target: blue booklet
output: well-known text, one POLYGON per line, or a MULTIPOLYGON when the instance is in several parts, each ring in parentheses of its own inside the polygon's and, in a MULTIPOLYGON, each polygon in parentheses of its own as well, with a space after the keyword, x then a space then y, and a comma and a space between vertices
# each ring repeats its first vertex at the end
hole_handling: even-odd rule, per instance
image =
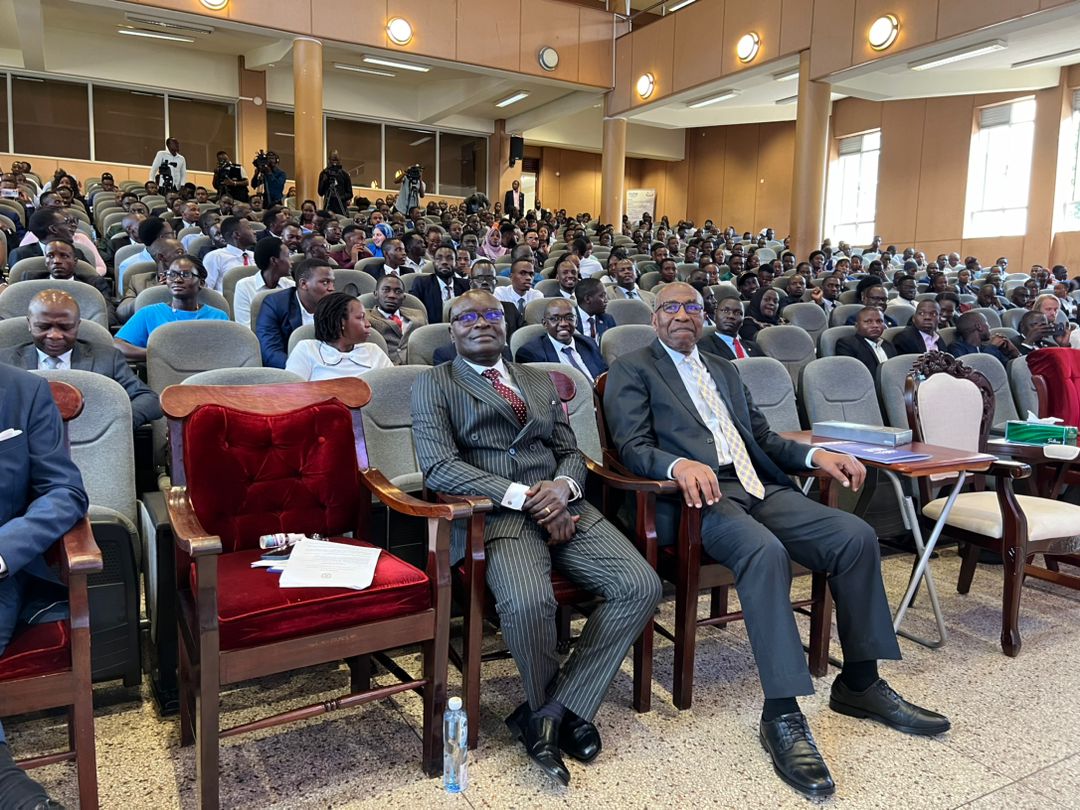
POLYGON ((839 452, 846 453, 857 458, 882 464, 908 463, 927 460, 933 457, 929 454, 923 454, 912 452, 901 447, 896 448, 841 440, 823 442, 815 441, 814 445, 839 452))

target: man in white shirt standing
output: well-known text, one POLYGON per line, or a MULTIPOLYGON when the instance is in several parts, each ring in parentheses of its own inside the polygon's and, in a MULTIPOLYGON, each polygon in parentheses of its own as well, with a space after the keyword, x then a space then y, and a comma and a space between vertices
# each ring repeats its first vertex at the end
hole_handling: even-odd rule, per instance
POLYGON ((531 258, 520 258, 512 263, 510 276, 511 284, 507 286, 500 286, 495 288, 495 297, 502 302, 508 302, 516 306, 520 315, 524 316, 525 309, 528 303, 536 299, 543 298, 543 294, 539 290, 533 289, 534 271, 534 265, 531 258))
POLYGON ((234 290, 233 311, 235 321, 253 329, 251 322, 251 304, 257 294, 265 290, 283 289, 296 286, 291 274, 291 263, 288 250, 282 241, 276 237, 269 237, 258 242, 254 250, 254 263, 259 271, 238 281, 234 290))
POLYGON ((177 139, 171 137, 166 140, 166 149, 158 151, 152 160, 148 179, 156 181, 163 190, 167 188, 167 184, 164 180, 161 168, 163 163, 167 164, 171 173, 172 182, 175 189, 182 187, 186 182, 186 159, 179 151, 180 145, 177 139))
POLYGON ((226 271, 237 266, 255 266, 255 259, 252 247, 257 240, 247 220, 234 217, 226 217, 220 224, 220 236, 226 243, 225 247, 212 251, 205 256, 203 263, 207 272, 206 287, 222 293, 222 282, 226 271))

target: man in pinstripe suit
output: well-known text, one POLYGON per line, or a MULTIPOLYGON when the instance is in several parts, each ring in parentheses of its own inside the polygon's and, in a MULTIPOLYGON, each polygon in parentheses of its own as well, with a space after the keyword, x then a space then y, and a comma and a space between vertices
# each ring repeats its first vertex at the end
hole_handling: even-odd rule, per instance
MULTIPOLYGON (((505 362, 500 354, 505 344, 504 312, 500 302, 484 290, 473 290, 459 297, 450 312, 452 338, 458 355, 454 361, 431 369, 418 379, 411 394, 416 452, 428 486, 442 492, 485 496, 498 505, 486 521, 487 584, 494 594, 506 642, 521 672, 527 700, 506 720, 535 762, 564 786, 571 779, 559 751, 587 763, 600 752, 601 740, 591 721, 627 650, 651 616, 662 594, 658 577, 630 543, 581 496, 586 469, 567 418, 548 376, 527 366, 505 362), (603 597, 604 601, 590 616, 570 657, 560 669, 556 648, 556 605, 550 578, 553 567, 578 585, 603 597)), ((452 551, 455 561, 464 555, 464 530, 455 532, 452 551)))

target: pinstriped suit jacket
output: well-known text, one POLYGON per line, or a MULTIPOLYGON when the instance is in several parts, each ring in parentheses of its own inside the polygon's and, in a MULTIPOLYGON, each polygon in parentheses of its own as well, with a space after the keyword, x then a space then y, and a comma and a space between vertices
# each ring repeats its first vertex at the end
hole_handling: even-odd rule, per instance
MULTIPOLYGON (((523 512, 498 507, 511 482, 529 485, 563 475, 575 479, 584 492, 586 468, 562 405, 547 374, 520 364, 505 363, 527 406, 528 421, 522 428, 508 403, 461 358, 433 368, 418 378, 411 392, 415 449, 428 488, 450 494, 486 496, 497 505, 486 521, 485 540, 520 537, 527 517, 523 512)), ((603 517, 581 498, 570 504, 570 513, 581 516, 576 531, 585 531, 603 517)), ((455 526, 452 555, 455 561, 464 555, 464 526, 455 526)))

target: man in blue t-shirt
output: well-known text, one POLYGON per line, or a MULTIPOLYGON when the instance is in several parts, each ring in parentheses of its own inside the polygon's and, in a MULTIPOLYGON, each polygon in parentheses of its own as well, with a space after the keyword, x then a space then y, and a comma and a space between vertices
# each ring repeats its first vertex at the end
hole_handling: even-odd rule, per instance
POLYGON ((164 277, 173 297, 170 302, 150 305, 136 311, 115 336, 115 344, 128 360, 145 361, 147 353, 146 348, 150 333, 164 323, 193 320, 230 320, 226 312, 210 306, 199 304, 199 294, 205 283, 206 271, 201 262, 190 256, 183 256, 170 264, 164 277))

